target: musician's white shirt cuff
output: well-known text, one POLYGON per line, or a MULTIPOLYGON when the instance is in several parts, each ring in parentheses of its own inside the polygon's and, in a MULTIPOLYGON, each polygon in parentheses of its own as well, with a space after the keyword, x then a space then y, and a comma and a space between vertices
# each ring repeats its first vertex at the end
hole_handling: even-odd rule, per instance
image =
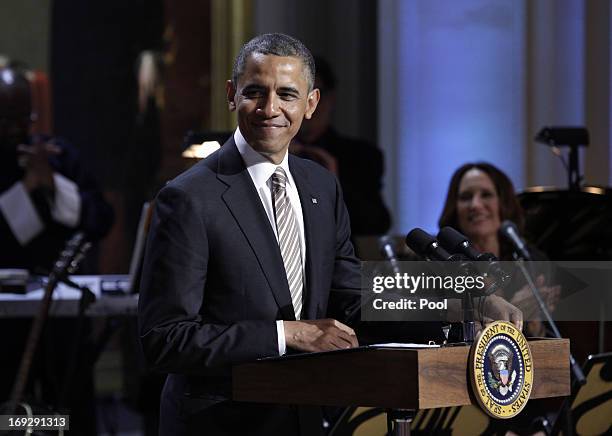
POLYGON ((72 181, 60 174, 54 173, 53 175, 55 187, 54 201, 50 205, 52 218, 56 221, 69 227, 75 227, 79 224, 81 208, 81 198, 79 194, 78 186, 72 181))
POLYGON ((44 230, 44 225, 23 183, 19 181, 10 188, 0 195, 0 210, 13 234, 19 243, 24 246, 40 233, 44 230))
POLYGON ((277 320, 276 322, 278 341, 278 345, 279 355, 283 355, 286 354, 286 342, 285 337, 283 320, 277 320))

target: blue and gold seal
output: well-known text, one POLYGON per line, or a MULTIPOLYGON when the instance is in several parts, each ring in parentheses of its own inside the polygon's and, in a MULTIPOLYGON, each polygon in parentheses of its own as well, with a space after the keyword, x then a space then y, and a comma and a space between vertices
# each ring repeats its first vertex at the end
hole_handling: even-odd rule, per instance
POLYGON ((528 342, 521 332, 510 323, 498 321, 491 324, 484 329, 478 339, 472 346, 470 353, 470 377, 474 395, 483 410, 493 418, 507 419, 517 415, 525 406, 530 396, 533 384, 533 363, 528 342))

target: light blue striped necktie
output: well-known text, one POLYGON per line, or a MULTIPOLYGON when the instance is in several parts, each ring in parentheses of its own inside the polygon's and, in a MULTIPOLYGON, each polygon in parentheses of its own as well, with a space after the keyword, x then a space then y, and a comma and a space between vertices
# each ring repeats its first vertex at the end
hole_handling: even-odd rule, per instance
POLYGON ((287 177, 285 172, 282 167, 277 167, 271 179, 272 183, 272 197, 279 245, 289 286, 291 297, 296 319, 299 320, 302 311, 303 285, 303 272, 301 250, 301 240, 297 218, 286 191, 287 177))

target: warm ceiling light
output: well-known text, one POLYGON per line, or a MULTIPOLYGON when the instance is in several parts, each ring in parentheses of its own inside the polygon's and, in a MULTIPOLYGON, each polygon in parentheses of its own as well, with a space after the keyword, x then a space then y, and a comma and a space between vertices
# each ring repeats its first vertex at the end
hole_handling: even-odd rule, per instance
POLYGON ((203 159, 205 158, 220 148, 221 144, 217 141, 205 141, 200 144, 192 144, 186 149, 182 152, 182 157, 187 158, 203 159))

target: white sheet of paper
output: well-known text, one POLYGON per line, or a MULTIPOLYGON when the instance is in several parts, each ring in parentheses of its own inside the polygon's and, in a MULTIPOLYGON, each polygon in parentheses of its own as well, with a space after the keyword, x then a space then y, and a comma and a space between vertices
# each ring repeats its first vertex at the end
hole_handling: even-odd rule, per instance
POLYGON ((371 345, 371 347, 394 348, 436 348, 440 346, 436 344, 402 343, 381 343, 379 344, 375 344, 371 345))

